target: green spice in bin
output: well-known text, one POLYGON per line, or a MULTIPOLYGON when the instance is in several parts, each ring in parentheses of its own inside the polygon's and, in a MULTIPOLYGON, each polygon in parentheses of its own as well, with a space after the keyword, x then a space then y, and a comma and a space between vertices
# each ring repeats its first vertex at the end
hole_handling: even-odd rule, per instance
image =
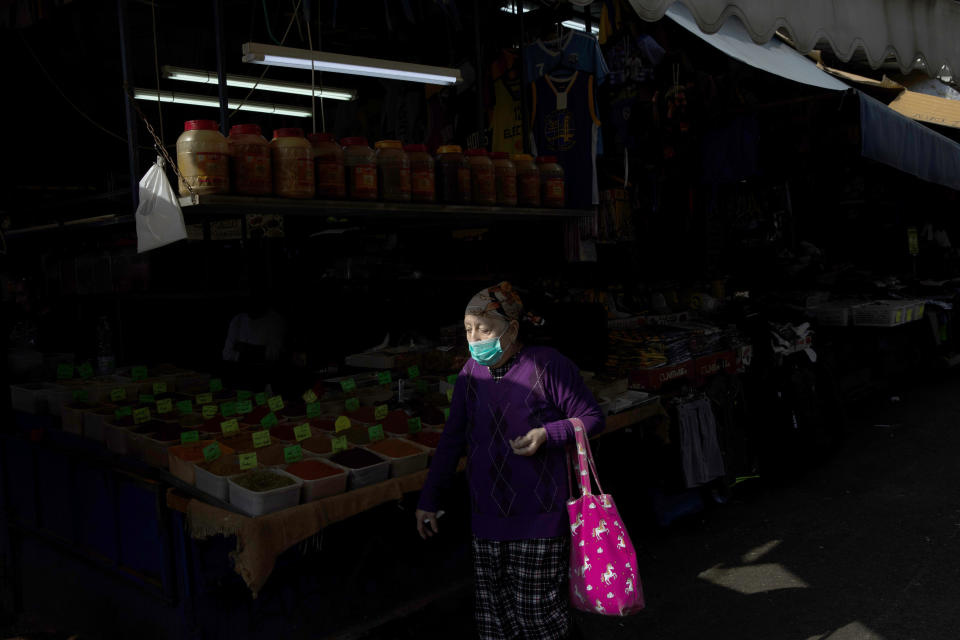
POLYGON ((330 458, 332 462, 351 469, 360 469, 384 462, 382 458, 371 452, 361 449, 355 448, 339 452, 330 458))
POLYGON ((263 469, 257 469, 233 479, 236 484, 251 491, 258 492, 268 491, 285 487, 295 484, 294 479, 263 469))

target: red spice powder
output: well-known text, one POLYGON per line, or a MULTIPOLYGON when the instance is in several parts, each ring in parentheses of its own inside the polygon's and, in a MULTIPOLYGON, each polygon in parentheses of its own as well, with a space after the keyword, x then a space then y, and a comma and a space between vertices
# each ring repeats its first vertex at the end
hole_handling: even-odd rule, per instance
POLYGON ((368 448, 384 455, 395 458, 402 458, 423 452, 411 443, 399 438, 387 438, 387 439, 370 444, 368 448))
POLYGON ((289 473, 305 480, 312 480, 335 475, 342 473, 342 470, 318 460, 302 460, 302 461, 288 465, 285 470, 289 473))

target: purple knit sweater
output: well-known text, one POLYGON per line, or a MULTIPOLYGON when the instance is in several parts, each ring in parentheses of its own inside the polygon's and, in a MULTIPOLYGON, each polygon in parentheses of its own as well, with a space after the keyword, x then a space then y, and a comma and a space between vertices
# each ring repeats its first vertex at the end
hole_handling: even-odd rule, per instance
POLYGON ((510 540, 564 536, 569 526, 565 503, 569 495, 565 449, 565 444, 574 440, 573 427, 568 418, 580 418, 591 436, 604 428, 604 420, 600 410, 573 363, 554 349, 546 347, 526 347, 519 352, 506 376, 499 382, 494 381, 488 369, 471 359, 460 372, 454 391, 449 417, 419 501, 419 509, 435 512, 440 506, 440 492, 450 485, 459 459, 466 451, 468 480, 471 498, 473 532, 477 537, 495 540, 510 540), (520 456, 513 453, 508 441, 523 435, 537 426, 546 428, 548 440, 532 457, 520 456))

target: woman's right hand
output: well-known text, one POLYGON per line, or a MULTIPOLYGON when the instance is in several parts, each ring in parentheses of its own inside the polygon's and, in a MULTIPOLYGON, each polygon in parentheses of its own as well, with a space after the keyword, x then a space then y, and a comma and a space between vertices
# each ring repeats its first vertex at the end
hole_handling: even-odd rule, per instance
POLYGON ((418 509, 415 514, 418 532, 423 540, 438 533, 437 517, 435 512, 431 512, 418 509))

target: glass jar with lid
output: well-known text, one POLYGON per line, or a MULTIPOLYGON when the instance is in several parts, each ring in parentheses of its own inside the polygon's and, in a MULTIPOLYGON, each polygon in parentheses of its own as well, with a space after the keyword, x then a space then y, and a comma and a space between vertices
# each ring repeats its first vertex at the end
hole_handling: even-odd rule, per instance
POLYGON ((431 203, 436 202, 435 175, 434 159, 427 151, 426 144, 411 144, 404 147, 410 160, 411 182, 411 188, 412 202, 431 203))
POLYGON ((539 169, 535 163, 533 157, 528 154, 515 154, 510 157, 517 169, 517 189, 518 205, 526 207, 539 207, 541 190, 539 169))
POLYGON ((539 156, 536 161, 540 172, 541 190, 541 206, 552 208, 565 208, 565 182, 563 169, 554 156, 539 156))
POLYGON ((436 160, 436 182, 438 199, 442 202, 449 204, 460 204, 469 203, 471 196, 470 166, 459 145, 445 145, 438 148, 436 160))
POLYGON ((375 143, 378 172, 378 179, 383 200, 391 202, 409 202, 411 198, 411 176, 410 161, 399 140, 382 140, 375 143))
POLYGON ((479 205, 496 205, 496 195, 494 167, 486 150, 482 149, 469 149, 466 153, 467 159, 470 166, 470 176, 472 188, 472 203, 479 205))
POLYGON ((315 184, 312 148, 301 128, 282 128, 274 130, 274 137, 271 143, 274 190, 275 194, 280 197, 303 199, 313 198, 315 193, 315 184))
POLYGON ((262 135, 260 126, 252 124, 239 124, 231 127, 228 139, 229 149, 230 184, 234 193, 263 196, 272 194, 271 148, 269 144, 262 135))
POLYGON ((180 196, 189 196, 191 187, 194 194, 201 195, 229 192, 229 142, 218 130, 217 123, 212 120, 192 120, 184 123, 184 131, 177 140, 177 166, 183 178, 179 184, 180 196))
POLYGON ((376 156, 374 152, 369 146, 367 139, 363 137, 348 137, 341 140, 344 151, 344 161, 346 173, 347 195, 348 199, 363 200, 377 200, 377 173, 376 156))
POLYGON ((517 194, 517 168, 506 152, 493 152, 491 158, 494 166, 496 199, 497 204, 503 206, 516 206, 518 201, 517 194))
POLYGON ((342 199, 346 197, 346 188, 343 150, 330 133, 311 133, 307 137, 312 147, 316 188, 316 197, 321 198, 337 198, 342 199))

